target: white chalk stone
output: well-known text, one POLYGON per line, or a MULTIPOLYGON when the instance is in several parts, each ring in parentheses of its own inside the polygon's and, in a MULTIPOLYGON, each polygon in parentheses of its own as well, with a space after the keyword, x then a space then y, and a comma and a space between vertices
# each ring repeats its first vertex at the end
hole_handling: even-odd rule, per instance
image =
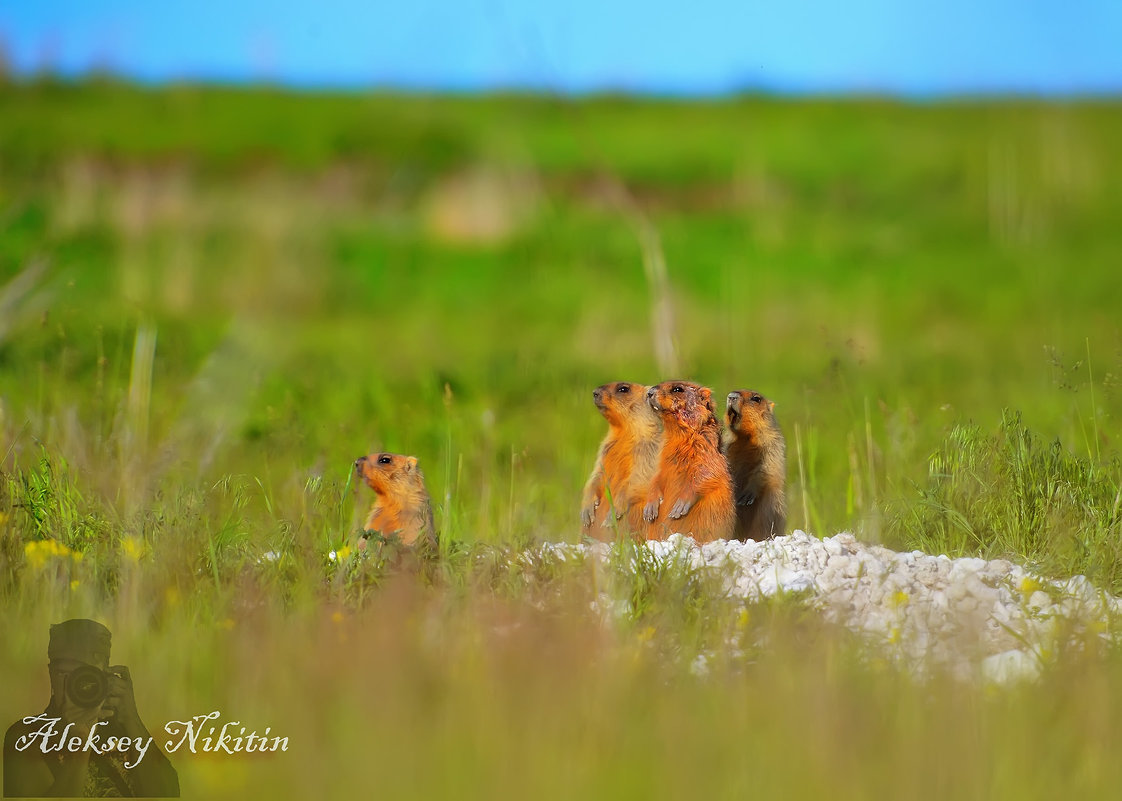
MULTIPOLYGON (((716 570, 728 595, 752 601, 781 592, 806 594, 810 604, 823 610, 826 617, 891 648, 892 657, 923 671, 925 665, 940 665, 961 676, 982 675, 993 682, 1032 677, 1039 674, 1039 659, 1027 649, 1054 651, 1059 637, 1069 636, 1073 629, 1082 630, 1091 621, 1122 614, 1122 600, 1101 592, 1084 575, 1053 582, 1009 561, 934 556, 918 551, 896 553, 880 546, 862 544, 849 532, 821 540, 798 530, 789 535, 762 542, 719 541, 700 546, 676 533, 666 541, 645 543, 652 556, 697 571, 716 570), (1025 580, 1037 587, 1025 598, 1025 580)), ((598 543, 590 545, 542 545, 535 556, 563 561, 586 558, 610 562, 614 545, 598 543)), ((592 605, 607 619, 630 615, 630 604, 604 596, 592 605)))

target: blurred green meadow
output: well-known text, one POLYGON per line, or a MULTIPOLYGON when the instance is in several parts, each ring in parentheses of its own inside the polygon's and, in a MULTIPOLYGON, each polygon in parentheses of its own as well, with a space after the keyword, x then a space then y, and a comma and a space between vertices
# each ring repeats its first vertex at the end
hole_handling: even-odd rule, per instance
POLYGON ((699 576, 565 564, 509 565, 504 553, 543 541, 579 541, 578 499, 605 427, 590 400, 598 383, 686 377, 725 392, 751 387, 773 399, 788 442, 789 525, 825 537, 844 530, 901 549, 1013 558, 1057 577, 1080 573, 1122 595, 1122 204, 1122 109, 1116 102, 970 102, 932 104, 749 97, 702 103, 629 99, 296 94, 273 90, 43 83, 0 85, 0 589, 5 714, 14 721, 30 698, 46 697, 46 625, 67 616, 101 617, 114 629, 115 654, 132 665, 148 725, 216 709, 292 737, 288 755, 177 757, 185 797, 349 796, 368 787, 390 797, 742 797, 752 792, 792 798, 1111 798, 1118 787, 1122 658, 1092 642, 1053 656, 1039 685, 996 691, 939 677, 919 684, 787 599, 749 608, 721 599, 699 576), (371 496, 351 475, 355 457, 380 449, 417 455, 428 479, 446 558, 435 574, 413 575, 357 553, 356 536, 371 496), (631 602, 624 619, 605 625, 591 604, 606 598, 631 602), (708 653, 708 673, 689 669, 708 653))

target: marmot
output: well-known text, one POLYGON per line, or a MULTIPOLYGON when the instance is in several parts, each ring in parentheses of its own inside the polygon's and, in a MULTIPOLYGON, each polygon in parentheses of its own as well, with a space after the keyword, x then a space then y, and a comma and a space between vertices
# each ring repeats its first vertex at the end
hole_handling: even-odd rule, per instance
POLYGON ((735 535, 738 540, 761 540, 786 533, 785 456, 785 441, 773 412, 774 404, 758 393, 750 390, 740 390, 728 394, 726 418, 728 427, 724 450, 733 481, 737 516, 735 535))
POLYGON ((731 477, 727 464, 718 447, 719 425, 713 410, 711 389, 692 383, 681 381, 667 381, 649 389, 647 393, 648 402, 664 421, 658 468, 649 488, 643 515, 649 526, 646 533, 647 539, 664 539, 671 533, 678 532, 692 537, 699 543, 732 537, 736 518, 731 477))
POLYGON ((701 432, 706 438, 720 452, 722 435, 720 419, 716 415, 715 405, 712 399, 712 393, 708 388, 700 387, 702 396, 704 400, 704 406, 707 413, 702 423, 701 432))
POLYGON ((428 545, 436 545, 431 499, 425 485, 423 474, 415 457, 388 453, 377 453, 356 459, 355 469, 377 496, 363 528, 368 532, 376 532, 386 537, 396 535, 404 545, 411 546, 423 539, 428 545))
POLYGON ((593 393, 594 403, 609 424, 609 430, 601 444, 595 465, 583 492, 581 514, 582 532, 600 539, 611 539, 616 527, 632 532, 642 531, 645 527, 642 511, 646 490, 657 467, 660 444, 661 420, 646 400, 647 385, 626 382, 615 382, 599 386, 593 393), (611 504, 604 503, 606 493, 611 495, 611 504))

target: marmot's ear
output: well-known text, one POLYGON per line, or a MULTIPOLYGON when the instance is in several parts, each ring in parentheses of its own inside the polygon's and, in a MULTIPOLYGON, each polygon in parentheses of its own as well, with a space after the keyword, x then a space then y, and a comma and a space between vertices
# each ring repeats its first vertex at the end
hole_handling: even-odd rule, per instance
POLYGON ((405 460, 406 462, 406 470, 411 472, 417 467, 418 461, 416 457, 412 456, 407 456, 405 460))
POLYGON ((775 402, 773 401, 769 401, 769 411, 773 411, 775 407, 775 402))

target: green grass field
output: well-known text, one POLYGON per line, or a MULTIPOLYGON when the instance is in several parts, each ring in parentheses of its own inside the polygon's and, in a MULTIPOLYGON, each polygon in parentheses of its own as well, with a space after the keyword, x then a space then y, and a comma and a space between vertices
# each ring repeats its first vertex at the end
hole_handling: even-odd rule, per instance
POLYGON ((1016 558, 1056 577, 1080 573, 1122 595, 1122 205, 1122 107, 1117 103, 794 101, 757 97, 716 102, 330 95, 188 87, 144 90, 108 83, 74 85, 0 85, 0 603, 7 718, 46 693, 46 625, 68 616, 101 617, 114 630, 115 654, 132 666, 148 725, 216 709, 292 737, 290 753, 272 757, 176 757, 185 797, 350 796, 364 787, 388 797, 697 798, 1114 798, 1120 781, 1122 657, 1097 647, 1057 654, 1038 685, 997 691, 938 677, 921 684, 876 661, 792 601, 747 608, 719 598, 697 576, 596 570, 586 565, 507 568, 496 549, 579 539, 578 500, 605 425, 590 401, 598 383, 688 377, 715 389, 755 388, 773 399, 788 442, 789 526, 823 536, 846 530, 899 549, 1016 558), (378 449, 417 455, 425 471, 448 559, 434 576, 402 576, 354 553, 370 493, 351 477, 353 458, 378 449), (753 645, 695 677, 688 665, 734 635, 753 645), (634 601, 626 622, 604 626, 589 604, 603 595, 634 601))

